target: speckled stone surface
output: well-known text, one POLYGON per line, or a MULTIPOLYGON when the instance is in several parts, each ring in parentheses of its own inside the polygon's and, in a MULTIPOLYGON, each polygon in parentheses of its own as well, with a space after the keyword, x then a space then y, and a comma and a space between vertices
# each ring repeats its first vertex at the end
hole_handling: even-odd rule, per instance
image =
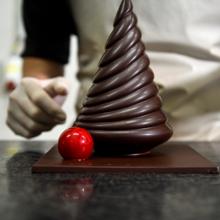
MULTIPOLYGON (((220 219, 220 175, 198 175, 144 174, 127 174, 123 173, 117 174, 92 173, 78 174, 31 174, 31 167, 38 158, 54 144, 47 142, 0 142, 0 220, 14 219, 19 220, 50 220, 63 219, 67 220, 72 219, 106 219, 118 219, 139 220, 146 219, 167 220, 176 219, 180 220, 185 219, 220 219)), ((191 143, 190 145, 204 156, 220 165, 220 143, 191 143)))

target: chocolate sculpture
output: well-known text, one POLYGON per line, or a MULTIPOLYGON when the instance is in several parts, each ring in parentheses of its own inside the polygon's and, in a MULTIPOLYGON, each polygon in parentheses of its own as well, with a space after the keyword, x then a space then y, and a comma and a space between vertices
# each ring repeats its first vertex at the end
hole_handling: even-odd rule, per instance
POLYGON ((161 109, 161 101, 159 96, 157 87, 153 81, 154 75, 149 66, 149 60, 145 52, 145 47, 141 40, 141 33, 137 26, 137 19, 133 11, 131 0, 123 0, 117 13, 114 23, 114 29, 109 38, 106 44, 106 50, 99 64, 99 68, 97 72, 92 86, 89 90, 87 97, 79 114, 74 125, 85 128, 90 132, 94 139, 96 153, 103 154, 113 154, 118 155, 135 154, 139 154, 147 152, 154 147, 168 140, 172 134, 172 130, 167 124, 167 120, 165 115, 161 109))

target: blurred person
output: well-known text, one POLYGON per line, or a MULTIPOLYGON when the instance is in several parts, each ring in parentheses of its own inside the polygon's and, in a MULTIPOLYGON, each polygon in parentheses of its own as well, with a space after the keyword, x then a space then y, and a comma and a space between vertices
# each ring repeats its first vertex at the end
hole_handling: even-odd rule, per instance
MULTIPOLYGON (((184 0, 168 0, 164 1, 154 0, 133 0, 135 11, 138 17, 138 24, 143 34, 142 38, 151 61, 151 66, 155 74, 155 81, 160 87, 160 94, 163 99, 163 108, 168 114, 174 133, 173 140, 220 140, 220 102, 218 96, 220 92, 220 16, 219 12, 220 2, 216 0, 202 0, 198 1, 184 0)), ((79 70, 77 76, 80 82, 80 88, 76 105, 78 111, 90 85, 100 59, 104 51, 104 45, 112 29, 114 17, 121 0, 56 0, 52 1, 46 0, 23 0, 23 19, 26 32, 25 47, 22 54, 23 60, 23 78, 20 84, 12 93, 9 100, 7 124, 16 134, 29 138, 34 137, 65 121, 66 115, 61 106, 55 99, 58 95, 65 96, 68 92, 68 84, 63 76, 64 66, 68 61, 71 35, 76 35, 78 39, 78 54, 79 70)))

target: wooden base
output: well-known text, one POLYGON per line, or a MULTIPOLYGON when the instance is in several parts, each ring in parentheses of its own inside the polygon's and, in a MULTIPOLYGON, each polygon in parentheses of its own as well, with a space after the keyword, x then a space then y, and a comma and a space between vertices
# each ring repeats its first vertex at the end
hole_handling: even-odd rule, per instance
POLYGON ((218 166, 205 158, 188 146, 184 144, 180 143, 167 143, 152 150, 150 154, 134 157, 135 156, 129 157, 94 157, 90 159, 85 161, 69 160, 63 160, 59 154, 55 145, 52 149, 36 162, 32 168, 32 173, 61 173, 90 172, 133 172, 156 173, 200 173, 209 174, 207 173, 218 174, 218 166))

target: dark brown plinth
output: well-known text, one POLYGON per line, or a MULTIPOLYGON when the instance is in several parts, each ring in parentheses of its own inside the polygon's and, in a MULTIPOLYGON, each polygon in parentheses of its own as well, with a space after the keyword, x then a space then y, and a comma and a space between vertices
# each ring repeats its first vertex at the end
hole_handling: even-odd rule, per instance
POLYGON ((68 172, 72 173, 79 172, 134 172, 157 173, 209 173, 218 174, 218 166, 205 158, 188 146, 184 144, 176 143, 166 143, 166 144, 156 148, 149 154, 144 156, 134 157, 94 157, 89 160, 80 162, 76 160, 63 160, 59 154, 55 145, 49 152, 40 158, 38 162, 36 162, 32 168, 32 173, 64 173, 68 172))

